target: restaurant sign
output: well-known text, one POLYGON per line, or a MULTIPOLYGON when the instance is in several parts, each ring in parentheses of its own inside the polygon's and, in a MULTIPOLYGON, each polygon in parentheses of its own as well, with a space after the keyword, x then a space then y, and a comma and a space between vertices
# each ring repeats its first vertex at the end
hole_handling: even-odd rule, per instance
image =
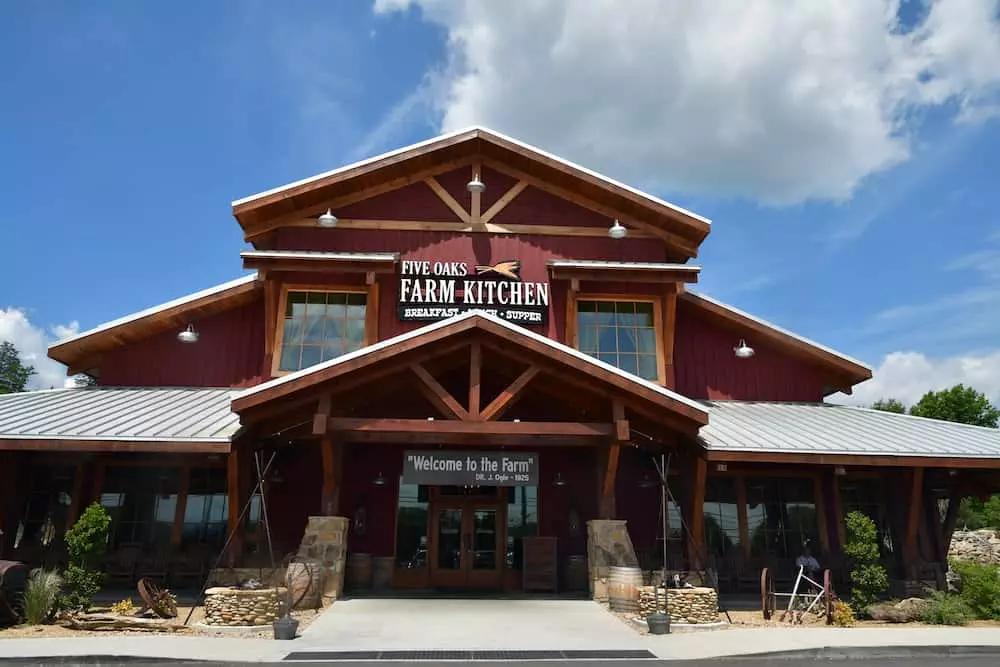
POLYGON ((538 453, 499 451, 405 451, 401 481, 408 484, 439 485, 529 486, 538 484, 538 453))
POLYGON ((436 321, 448 318, 472 309, 480 309, 508 321, 523 324, 539 325, 547 322, 550 297, 550 285, 546 282, 521 281, 520 272, 520 261, 503 261, 493 265, 470 265, 464 262, 420 260, 402 260, 398 293, 398 316, 401 321, 436 321))

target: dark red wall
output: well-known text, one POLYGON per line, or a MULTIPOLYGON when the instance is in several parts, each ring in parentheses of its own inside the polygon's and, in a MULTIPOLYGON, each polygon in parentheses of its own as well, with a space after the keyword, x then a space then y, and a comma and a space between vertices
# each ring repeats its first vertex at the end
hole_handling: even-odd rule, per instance
POLYGON ((107 352, 102 363, 99 381, 101 385, 144 386, 206 386, 223 387, 259 383, 263 363, 264 341, 263 329, 264 325, 263 300, 259 300, 192 322, 199 334, 198 344, 181 344, 176 337, 178 330, 170 330, 107 352))
POLYGON ((823 378, 815 368, 804 362, 777 351, 756 340, 750 341, 756 353, 751 359, 737 359, 732 352, 739 339, 739 333, 709 321, 691 303, 678 302, 674 355, 676 388, 679 393, 696 399, 729 399, 771 401, 821 401, 823 397, 823 378))

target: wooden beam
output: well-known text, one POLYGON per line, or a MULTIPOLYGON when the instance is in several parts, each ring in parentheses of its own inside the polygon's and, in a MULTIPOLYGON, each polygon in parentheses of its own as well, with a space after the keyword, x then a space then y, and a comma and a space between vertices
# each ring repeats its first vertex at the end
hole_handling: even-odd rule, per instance
POLYGON ((261 373, 262 377, 270 377, 273 364, 273 356, 275 344, 275 336, 278 324, 278 315, 277 311, 280 298, 280 291, 279 284, 269 275, 264 281, 264 322, 265 344, 265 358, 261 373))
POLYGON ((187 502, 190 488, 191 473, 192 469, 190 464, 186 464, 181 467, 180 474, 179 487, 174 519, 171 532, 170 544, 175 547, 181 544, 183 534, 183 528, 187 502))
POLYGON ((671 285, 682 283, 694 284, 698 282, 698 273, 689 270, 679 269, 645 270, 624 268, 571 267, 551 266, 547 269, 552 280, 576 280, 586 282, 609 283, 615 282, 624 283, 637 283, 671 285))
POLYGON ((751 546, 749 534, 748 519, 748 510, 746 494, 746 478, 741 474, 735 476, 735 483, 737 499, 738 525, 741 549, 745 558, 749 559, 751 556, 751 546))
POLYGON ((677 292, 676 284, 665 292, 663 298, 662 316, 664 376, 664 383, 667 388, 674 389, 676 382, 674 362, 674 351, 675 345, 677 292))
MULTIPOLYGON (((425 231, 451 233, 486 233, 502 235, 523 235, 607 238, 607 228, 594 226, 527 224, 512 223, 500 225, 489 222, 482 222, 478 227, 458 221, 430 221, 383 219, 367 219, 347 218, 338 220, 337 228, 351 230, 408 231, 425 231)), ((316 218, 302 218, 292 220, 281 226, 289 228, 316 228, 316 218)), ((654 239, 654 235, 638 230, 629 230, 629 238, 654 239)))
POLYGON ((821 554, 826 557, 830 553, 829 534, 825 498, 821 474, 813 474, 813 490, 816 515, 821 554))
POLYGON ((833 513, 835 518, 838 543, 838 549, 842 550, 846 544, 846 533, 845 514, 843 509, 842 498, 840 488, 840 477, 835 475, 831 477, 831 486, 833 506, 833 513))
POLYGON ((328 421, 331 415, 332 403, 332 396, 329 394, 324 394, 319 398, 316 412, 313 417, 312 433, 315 435, 322 435, 327 431, 328 421))
MULTIPOLYGON (((481 193, 472 191, 470 199, 470 224, 474 227, 482 227, 481 216, 481 193)), ((472 166, 472 176, 477 179, 481 178, 482 166, 480 162, 474 162, 472 166)))
POLYGON ((462 222, 468 225, 471 224, 471 218, 469 213, 433 176, 424 179, 424 181, 430 188, 448 207, 462 222))
POLYGON ((791 464, 890 467, 930 468, 947 467, 959 469, 985 469, 1000 470, 1000 459, 992 458, 956 458, 872 455, 795 453, 787 452, 760 452, 712 450, 706 452, 707 459, 712 462, 780 463, 791 464))
POLYGON ((431 404, 445 417, 449 419, 466 421, 471 419, 470 414, 420 363, 412 363, 410 368, 420 381, 419 388, 431 404))
POLYGON ((699 570, 703 568, 702 557, 705 548, 704 541, 704 503, 706 490, 707 470, 707 462, 704 458, 696 457, 693 462, 694 469, 691 484, 691 501, 689 513, 689 526, 690 532, 688 562, 689 569, 699 570))
POLYGON ((133 441, 57 439, 0 439, 0 451, 47 451, 70 452, 120 452, 124 453, 145 452, 170 453, 229 453, 232 444, 227 441, 193 442, 157 441, 133 441))
POLYGON ((616 496, 615 491, 617 471, 621 447, 622 446, 616 443, 611 445, 607 451, 607 459, 604 471, 600 507, 600 519, 614 519, 616 515, 616 496))
POLYGON ((329 421, 330 430, 338 432, 399 433, 426 433, 438 435, 459 434, 482 436, 507 435, 527 435, 555 437, 610 438, 613 434, 612 425, 607 423, 575 422, 522 422, 434 420, 408 419, 331 417, 329 421))
POLYGON ((496 420, 519 398, 525 388, 540 371, 538 365, 532 365, 524 371, 489 404, 480 414, 480 419, 484 421, 496 420))
POLYGON ((612 402, 612 415, 615 434, 615 440, 620 443, 626 443, 631 440, 631 436, 629 422, 626 418, 624 404, 621 400, 616 398, 612 402))
POLYGON ((503 210, 529 185, 523 180, 517 182, 481 216, 481 224, 485 225, 490 222, 503 210))
POLYGON ((923 481, 924 468, 912 468, 910 476, 910 486, 908 498, 906 530, 904 546, 904 554, 909 575, 913 573, 918 564, 918 532, 922 501, 923 481))
POLYGON ((239 524, 239 518, 242 510, 239 489, 240 471, 242 454, 240 446, 234 446, 227 459, 227 496, 228 504, 227 531, 232 537, 227 555, 227 559, 231 567, 234 566, 242 552, 242 536, 239 524))
POLYGON ((474 341, 470 347, 470 371, 469 388, 468 411, 470 418, 474 420, 481 420, 481 370, 482 366, 481 347, 479 341, 474 341))

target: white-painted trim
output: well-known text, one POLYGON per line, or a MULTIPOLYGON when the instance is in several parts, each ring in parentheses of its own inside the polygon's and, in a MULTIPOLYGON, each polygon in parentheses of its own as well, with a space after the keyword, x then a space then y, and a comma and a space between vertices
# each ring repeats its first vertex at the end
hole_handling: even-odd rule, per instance
POLYGON ((570 355, 585 365, 592 366, 611 373, 708 415, 709 411, 704 405, 652 382, 645 380, 547 337, 507 321, 481 310, 471 310, 379 342, 314 366, 274 379, 243 391, 234 397, 235 400, 253 395, 326 369, 335 367, 353 360, 377 354, 381 351, 412 339, 468 319, 479 317, 501 326, 519 335, 529 338, 550 348, 570 355))
POLYGON ((652 203, 669 209, 710 226, 711 220, 652 195, 627 185, 536 147, 482 126, 472 126, 394 150, 281 186, 233 201, 230 206, 235 207, 348 171, 366 166, 438 143, 442 143, 462 135, 490 135, 557 162, 564 166, 595 178, 610 186, 623 189, 652 203))
POLYGON ((48 346, 48 350, 98 334, 120 326, 138 321, 169 309, 184 305, 208 297, 254 282, 257 278, 257 271, 237 279, 149 308, 97 326, 91 329, 53 343, 48 346))
POLYGON ((309 251, 285 251, 263 250, 250 250, 239 253, 242 258, 266 259, 292 259, 338 261, 360 261, 393 263, 399 260, 399 253, 356 253, 309 251))
POLYGON ((752 315, 733 306, 702 294, 687 289, 684 293, 727 310, 734 314, 747 319, 771 329, 778 333, 793 339, 848 362, 859 366, 871 372, 872 368, 863 362, 841 353, 817 342, 794 333, 766 320, 752 315))
POLYGON ((555 268, 579 268, 583 269, 590 268, 621 270, 656 271, 678 271, 696 273, 701 272, 701 267, 696 265, 669 263, 635 262, 606 261, 598 260, 553 259, 548 261, 548 266, 555 268))

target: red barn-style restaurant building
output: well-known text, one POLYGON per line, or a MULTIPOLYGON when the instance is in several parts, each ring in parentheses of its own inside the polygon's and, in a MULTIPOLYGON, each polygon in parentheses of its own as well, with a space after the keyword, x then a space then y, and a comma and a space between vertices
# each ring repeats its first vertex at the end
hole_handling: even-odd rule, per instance
POLYGON ((148 574, 200 584, 221 553, 227 566, 250 568, 269 564, 263 506, 277 560, 327 542, 334 548, 317 555, 333 568, 371 567, 376 585, 398 589, 510 591, 540 587, 586 590, 608 559, 653 570, 661 567, 664 541, 670 570, 714 570, 721 591, 756 590, 762 566, 793 576, 795 559, 806 548, 843 580, 844 515, 859 508, 878 525, 884 560, 898 583, 941 578, 959 498, 1000 489, 1000 431, 824 403, 824 398, 870 379, 872 370, 855 360, 697 292, 699 249, 711 230, 709 220, 493 131, 473 127, 233 202, 232 211, 251 249, 239 253, 246 276, 122 318, 50 346, 49 356, 96 380, 96 386, 0 395, 0 558, 39 563, 61 559, 61 535, 91 501, 105 505, 113 519, 107 570, 124 581, 148 574), (660 460, 668 460, 665 535, 661 511, 660 460))

